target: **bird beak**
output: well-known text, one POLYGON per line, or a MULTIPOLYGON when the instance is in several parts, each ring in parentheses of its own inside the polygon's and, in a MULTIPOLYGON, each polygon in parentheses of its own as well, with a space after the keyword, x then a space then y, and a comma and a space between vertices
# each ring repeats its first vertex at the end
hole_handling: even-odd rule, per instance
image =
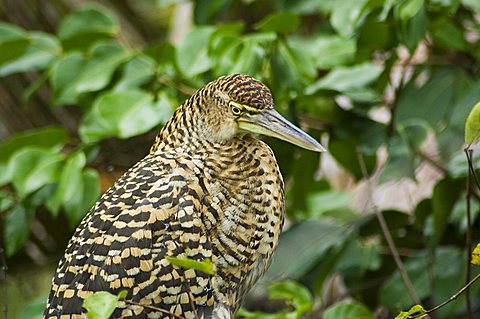
POLYGON ((291 123, 277 112, 273 109, 268 109, 256 114, 252 114, 246 113, 237 120, 240 129, 248 133, 259 134, 277 138, 288 142, 303 148, 317 152, 323 152, 327 150, 313 138, 291 123))

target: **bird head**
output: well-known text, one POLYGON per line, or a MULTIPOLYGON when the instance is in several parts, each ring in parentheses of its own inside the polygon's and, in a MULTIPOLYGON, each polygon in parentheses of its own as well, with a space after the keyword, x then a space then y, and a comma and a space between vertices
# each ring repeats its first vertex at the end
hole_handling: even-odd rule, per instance
POLYGON ((313 138, 291 123, 275 110, 272 96, 269 89, 261 82, 248 75, 234 74, 221 77, 207 85, 202 92, 209 105, 204 110, 203 123, 204 137, 216 141, 227 141, 235 137, 247 134, 264 135, 280 139, 306 149, 322 153, 326 149, 313 138))

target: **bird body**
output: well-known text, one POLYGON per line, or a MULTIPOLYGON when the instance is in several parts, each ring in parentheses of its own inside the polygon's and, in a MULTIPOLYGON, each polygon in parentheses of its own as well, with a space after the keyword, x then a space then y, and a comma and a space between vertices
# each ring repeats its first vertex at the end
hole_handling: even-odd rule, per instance
POLYGON ((129 170, 103 195, 77 228, 57 269, 44 318, 85 318, 84 299, 95 291, 108 291, 115 294, 127 289, 126 303, 114 311, 112 318, 233 318, 247 292, 269 266, 272 255, 278 243, 284 216, 284 192, 283 181, 273 153, 268 145, 240 129, 238 112, 234 108, 241 108, 242 116, 252 117, 263 111, 273 109, 273 101, 267 87, 249 76, 231 75, 216 80, 200 90, 180 106, 158 136, 148 155, 129 170), (169 257, 184 258, 200 261, 211 260, 214 274, 209 274, 196 269, 180 267, 169 261, 169 257))

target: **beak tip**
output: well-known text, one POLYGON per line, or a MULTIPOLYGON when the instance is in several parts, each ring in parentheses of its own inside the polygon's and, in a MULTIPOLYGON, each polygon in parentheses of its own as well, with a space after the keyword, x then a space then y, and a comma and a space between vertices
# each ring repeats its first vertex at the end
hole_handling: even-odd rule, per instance
POLYGON ((319 143, 316 143, 315 147, 311 147, 313 148, 311 150, 319 153, 326 152, 327 150, 324 146, 319 143))

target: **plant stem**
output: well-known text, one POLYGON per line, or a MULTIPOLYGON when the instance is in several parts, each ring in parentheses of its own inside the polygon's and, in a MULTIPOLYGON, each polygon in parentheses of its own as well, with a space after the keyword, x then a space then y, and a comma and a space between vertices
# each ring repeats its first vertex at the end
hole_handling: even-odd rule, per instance
POLYGON ((144 308, 161 312, 170 316, 174 317, 178 319, 185 319, 185 317, 174 314, 168 311, 154 306, 148 305, 143 304, 139 303, 129 300, 124 300, 125 303, 133 305, 140 306, 144 308))
POLYGON ((391 235, 387 224, 385 219, 382 213, 378 208, 373 202, 373 197, 371 185, 371 181, 368 174, 362 154, 357 150, 357 155, 362 173, 367 183, 368 198, 371 202, 372 208, 378 220, 383 233, 400 274, 410 296, 415 304, 421 305, 421 302, 417 295, 415 291, 412 283, 401 259, 397 248, 391 235))
MULTIPOLYGON (((471 198, 472 190, 471 183, 473 167, 470 166, 474 164, 471 162, 473 150, 469 149, 464 149, 467 157, 469 169, 468 170, 466 185, 467 194, 466 195, 466 210, 467 220, 466 243, 467 257, 466 282, 466 286, 469 282, 471 277, 471 262, 472 243, 471 239, 472 235, 471 214, 471 198)), ((467 286, 466 291, 466 301, 468 318, 473 319, 473 315, 471 301, 470 290, 467 286)))
POLYGON ((409 316, 409 319, 411 319, 420 318, 420 317, 433 312, 437 310, 451 302, 451 301, 455 300, 474 283, 479 279, 480 279, 480 274, 478 274, 470 281, 456 293, 453 295, 447 300, 438 305, 433 308, 426 310, 425 310, 420 313, 413 316, 409 316))

